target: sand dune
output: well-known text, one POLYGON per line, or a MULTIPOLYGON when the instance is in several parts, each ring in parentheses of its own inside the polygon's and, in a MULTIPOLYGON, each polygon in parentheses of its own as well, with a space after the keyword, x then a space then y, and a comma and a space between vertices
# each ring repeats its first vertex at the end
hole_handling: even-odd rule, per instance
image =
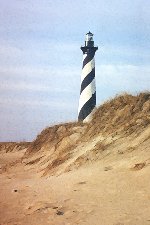
POLYGON ((1 174, 0 179, 0 225, 21 225, 74 225, 78 224, 85 225, 149 225, 150 223, 150 149, 150 93, 142 93, 136 96, 125 94, 109 101, 100 106, 95 113, 92 121, 88 124, 84 124, 77 122, 62 124, 47 128, 41 132, 32 143, 0 143, 0 161, 1 165, 0 170, 1 174))

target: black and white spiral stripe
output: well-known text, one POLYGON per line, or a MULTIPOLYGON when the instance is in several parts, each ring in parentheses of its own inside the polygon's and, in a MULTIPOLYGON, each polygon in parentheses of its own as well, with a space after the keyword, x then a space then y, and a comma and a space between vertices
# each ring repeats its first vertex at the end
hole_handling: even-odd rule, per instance
POLYGON ((81 78, 81 86, 79 103, 78 114, 78 120, 85 122, 91 121, 92 113, 96 105, 96 95, 95 76, 95 61, 94 59, 95 51, 89 51, 87 54, 87 52, 83 54, 83 64, 81 78))

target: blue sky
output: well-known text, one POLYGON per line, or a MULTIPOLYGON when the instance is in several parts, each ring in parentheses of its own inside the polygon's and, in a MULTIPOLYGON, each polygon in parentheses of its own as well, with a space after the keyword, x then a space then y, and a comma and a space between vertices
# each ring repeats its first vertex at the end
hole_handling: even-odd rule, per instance
POLYGON ((80 77, 82 65, 82 52, 79 47, 84 44, 85 34, 90 30, 94 35, 95 45, 98 45, 99 49, 96 53, 96 75, 97 97, 97 105, 101 104, 106 100, 114 96, 123 92, 136 93, 150 89, 150 12, 150 2, 146 0, 91 0, 75 0, 42 0, 1 0, 0 3, 0 125, 0 141, 10 141, 33 140, 42 129, 56 123, 70 121, 75 121, 77 117, 78 104, 80 87, 80 77))

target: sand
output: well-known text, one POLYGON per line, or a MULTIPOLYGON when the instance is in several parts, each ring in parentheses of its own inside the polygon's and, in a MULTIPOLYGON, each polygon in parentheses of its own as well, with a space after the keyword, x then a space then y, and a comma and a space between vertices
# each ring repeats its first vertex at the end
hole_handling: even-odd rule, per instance
POLYGON ((8 164, 12 163, 13 166, 9 166, 7 170, 0 175, 0 224, 3 225, 9 224, 10 225, 73 225, 77 224, 86 225, 150 225, 150 172, 149 165, 144 165, 140 167, 136 166, 135 162, 143 162, 145 155, 138 160, 134 155, 130 161, 127 156, 118 161, 113 159, 116 156, 111 156, 111 158, 99 161, 70 172, 64 173, 58 176, 54 176, 40 177, 35 166, 34 169, 19 162, 19 160, 24 153, 24 151, 20 151, 19 154, 17 152, 5 153, 1 154, 1 162, 6 164, 8 158, 8 164), (16 161, 17 159, 18 163, 14 166, 12 162, 16 161))

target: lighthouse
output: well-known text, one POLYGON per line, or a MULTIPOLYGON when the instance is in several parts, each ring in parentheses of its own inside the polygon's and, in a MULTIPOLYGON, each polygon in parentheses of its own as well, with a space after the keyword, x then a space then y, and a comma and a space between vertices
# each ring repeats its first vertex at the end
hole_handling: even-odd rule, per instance
POLYGON ((92 119, 92 115, 96 106, 96 94, 95 75, 95 61, 94 59, 95 53, 98 48, 94 46, 93 35, 90 31, 86 34, 85 43, 85 45, 81 47, 81 49, 83 53, 83 63, 81 77, 81 84, 80 95, 78 111, 78 119, 79 121, 88 122, 92 119))

